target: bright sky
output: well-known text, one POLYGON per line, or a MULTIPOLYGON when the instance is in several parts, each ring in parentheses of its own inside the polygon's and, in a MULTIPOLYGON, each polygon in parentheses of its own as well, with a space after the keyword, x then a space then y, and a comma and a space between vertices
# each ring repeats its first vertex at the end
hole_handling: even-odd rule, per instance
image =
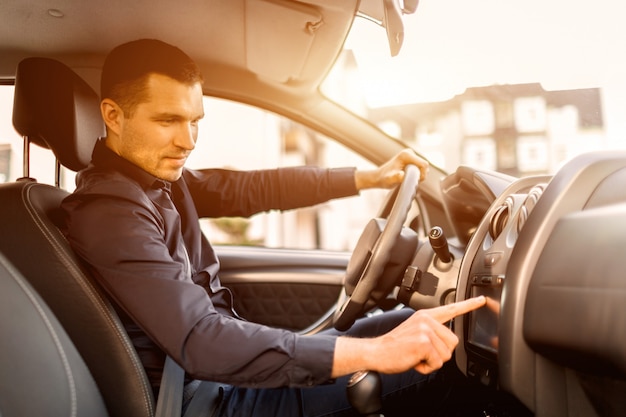
POLYGON ((563 89, 593 87, 610 87, 620 96, 626 97, 626 31, 623 26, 626 15, 626 3, 614 0, 421 0, 415 15, 405 16, 405 42, 399 56, 391 58, 386 41, 384 29, 363 20, 357 25, 366 32, 359 36, 356 53, 368 101, 372 106, 411 102, 445 100, 469 87, 496 84, 539 82, 547 89, 563 89), (358 54, 360 47, 371 54, 358 54))

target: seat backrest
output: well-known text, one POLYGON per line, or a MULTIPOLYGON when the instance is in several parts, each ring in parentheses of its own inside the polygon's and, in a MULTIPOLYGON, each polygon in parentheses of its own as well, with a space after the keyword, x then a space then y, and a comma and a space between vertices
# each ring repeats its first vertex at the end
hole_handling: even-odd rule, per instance
POLYGON ((0 254, 0 347, 3 365, 0 374, 0 415, 4 416, 95 417, 103 417, 108 415, 101 395, 87 367, 62 327, 45 303, 15 268, 0 254))
MULTIPOLYGON (((149 382, 136 352, 116 312, 99 286, 89 275, 58 228, 60 220, 60 202, 68 195, 66 191, 28 179, 0 185, 0 250, 42 297, 63 326, 93 375, 111 416, 154 416, 154 400, 149 382)), ((16 79, 13 120, 16 130, 32 142, 52 150, 61 164, 73 170, 81 169, 88 164, 96 139, 105 131, 100 117, 98 96, 85 82, 66 66, 54 60, 41 58, 29 58, 19 63, 16 79)))

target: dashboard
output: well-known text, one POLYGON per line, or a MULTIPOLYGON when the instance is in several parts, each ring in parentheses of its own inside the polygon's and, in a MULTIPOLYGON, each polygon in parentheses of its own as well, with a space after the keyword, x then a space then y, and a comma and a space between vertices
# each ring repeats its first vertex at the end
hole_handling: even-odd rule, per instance
POLYGON ((494 386, 498 383, 498 356, 500 344, 499 331, 503 292, 507 279, 507 268, 518 239, 527 221, 543 194, 551 178, 546 176, 538 176, 514 180, 492 203, 475 230, 460 268, 462 278, 458 280, 457 300, 484 295, 488 301, 486 307, 470 313, 463 320, 463 335, 465 355, 463 369, 470 377, 478 378, 482 384, 494 386))
POLYGON ((455 301, 483 294, 488 299, 486 307, 453 320, 454 329, 460 341, 455 354, 457 365, 465 374, 483 384, 507 390, 533 411, 554 407, 540 392, 561 393, 565 405, 570 401, 572 385, 584 393, 587 387, 577 375, 570 381, 564 381, 565 370, 598 378, 617 378, 621 380, 626 377, 626 308, 626 277, 623 272, 626 252, 626 152, 601 152, 582 155, 565 164, 554 176, 538 176, 519 179, 463 167, 443 180, 441 184, 446 212, 458 241, 453 247, 458 256, 455 301))

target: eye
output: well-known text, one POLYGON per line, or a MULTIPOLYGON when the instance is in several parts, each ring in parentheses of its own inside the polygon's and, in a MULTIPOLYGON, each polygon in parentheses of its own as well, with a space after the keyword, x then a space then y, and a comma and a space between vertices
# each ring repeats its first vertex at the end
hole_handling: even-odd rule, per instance
POLYGON ((175 121, 175 120, 171 118, 163 118, 159 119, 156 119, 156 122, 163 126, 169 126, 176 122, 175 121))

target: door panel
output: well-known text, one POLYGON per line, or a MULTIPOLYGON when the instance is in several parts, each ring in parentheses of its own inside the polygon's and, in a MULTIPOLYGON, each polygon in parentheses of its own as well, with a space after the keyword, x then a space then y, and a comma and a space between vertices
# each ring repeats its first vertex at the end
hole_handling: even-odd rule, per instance
POLYGON ((235 308, 238 313, 248 320, 272 326, 298 331, 308 330, 328 318, 335 308, 342 286, 344 274, 349 258, 350 253, 310 250, 292 250, 237 246, 216 246, 221 265, 220 278, 224 285, 231 289, 235 298, 235 308))

